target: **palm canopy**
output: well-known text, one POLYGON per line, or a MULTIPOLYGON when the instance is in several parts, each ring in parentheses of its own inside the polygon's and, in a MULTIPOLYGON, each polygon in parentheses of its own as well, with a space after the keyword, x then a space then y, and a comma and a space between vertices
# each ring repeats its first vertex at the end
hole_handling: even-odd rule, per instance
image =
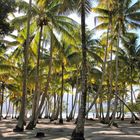
MULTIPOLYGON (((119 25, 122 32, 123 33, 127 31, 127 30, 134 29, 138 28, 140 26, 139 15, 140 1, 138 1, 135 3, 133 5, 131 0, 121 0, 123 1, 116 2, 116 4, 111 7, 111 8, 107 6, 107 4, 106 2, 106 6, 101 4, 100 3, 97 7, 93 8, 93 12, 97 12, 95 13, 100 14, 96 17, 101 23, 95 28, 98 29, 106 29, 110 21, 111 22, 112 22, 115 31, 116 29, 117 31, 119 25)), ((116 1, 111 1, 114 2, 116 1)))

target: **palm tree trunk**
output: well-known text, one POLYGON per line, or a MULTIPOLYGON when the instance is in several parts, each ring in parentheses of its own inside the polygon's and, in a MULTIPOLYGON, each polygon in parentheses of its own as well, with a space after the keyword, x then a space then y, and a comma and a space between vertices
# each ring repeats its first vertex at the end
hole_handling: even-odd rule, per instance
POLYGON ((44 103, 46 96, 48 92, 50 80, 51 75, 52 63, 53 49, 53 42, 52 44, 53 40, 53 33, 51 33, 51 37, 50 50, 50 54, 49 65, 49 69, 47 77, 47 82, 45 87, 45 91, 43 95, 42 96, 40 104, 38 108, 37 109, 36 115, 34 119, 34 122, 30 122, 35 124, 31 126, 33 127, 29 128, 31 127, 28 128, 28 126, 25 128, 28 129, 33 129, 35 126, 37 122, 38 118, 39 115, 42 107, 44 103))
POLYGON ((98 109, 97 103, 95 103, 95 106, 96 118, 100 118, 99 114, 98 109))
POLYGON ((126 106, 131 113, 132 113, 135 118, 135 119, 140 120, 134 113, 130 107, 123 101, 125 100, 123 100, 119 97, 120 96, 115 93, 113 93, 124 105, 125 106, 126 106))
POLYGON ((86 44, 86 40, 85 25, 85 0, 82 0, 81 3, 81 25, 82 41, 82 91, 81 100, 81 104, 79 112, 78 119, 76 127, 73 132, 72 135, 72 140, 85 140, 84 135, 84 130, 85 118, 86 104, 87 88, 87 67, 86 62, 87 64, 86 55, 87 57, 86 44))
POLYGON ((39 78, 40 73, 39 75, 40 60, 40 55, 41 41, 42 33, 43 29, 43 25, 41 25, 40 28, 40 33, 38 46, 37 57, 36 73, 35 78, 35 90, 33 99, 32 112, 31 120, 30 121, 26 128, 26 129, 31 130, 36 126, 35 120, 36 118, 38 106, 39 101, 38 98, 40 97, 38 97, 40 94, 39 78))
POLYGON ((15 106, 13 102, 12 111, 12 120, 14 118, 15 106))
POLYGON ((67 93, 67 97, 66 108, 66 119, 68 119, 68 113, 69 101, 69 93, 67 93))
POLYGON ((111 98, 110 100, 110 92, 109 81, 107 81, 108 90, 107 93, 108 91, 107 96, 107 111, 105 119, 105 123, 109 123, 110 109, 111 100, 110 102, 111 98))
MULTIPOLYGON (((107 46, 105 46, 105 55, 104 55, 104 62, 102 67, 102 76, 101 76, 101 82, 99 86, 98 90, 95 96, 94 99, 87 110, 85 115, 90 111, 95 103, 100 93, 101 93, 102 87, 103 86, 103 81, 104 81, 105 73, 106 72, 106 62, 107 62, 107 47, 108 47, 108 39, 107 39, 107 46)), ((108 33, 107 33, 107 38, 108 38, 108 33)), ((109 32, 109 31, 108 31, 109 32)))
POLYGON ((53 110, 52 114, 50 118, 50 121, 54 121, 54 117, 56 113, 57 100, 56 99, 56 93, 54 93, 54 95, 53 100, 54 98, 53 105, 53 110))
POLYGON ((28 51, 30 39, 30 26, 31 14, 31 10, 32 0, 29 0, 29 6, 28 13, 27 28, 27 35, 26 44, 24 48, 24 59, 23 74, 23 88, 22 99, 20 113, 17 125, 16 125, 15 129, 12 130, 16 132, 22 131, 24 130, 25 118, 26 103, 27 89, 27 75, 28 59, 28 51))
MULTIPOLYGON (((133 70, 132 65, 131 63, 130 69, 131 81, 131 104, 133 108, 133 88, 132 81, 133 79, 132 74, 133 70)), ((135 119, 132 113, 131 114, 131 123, 135 123, 135 119)))
POLYGON ((62 61, 62 71, 61 84, 61 91, 60 104, 60 115, 59 124, 63 124, 63 118, 62 114, 63 110, 63 96, 64 82, 64 77, 63 79, 64 73, 64 63, 62 61))
POLYGON ((115 85, 115 95, 114 108, 112 116, 112 120, 110 121, 109 125, 110 127, 113 123, 114 124, 116 113, 117 111, 118 99, 116 95, 118 95, 118 81, 119 71, 118 67, 119 69, 118 65, 119 61, 118 57, 120 42, 120 28, 119 26, 118 33, 117 41, 116 56, 116 66, 115 64, 116 70, 115 85))
POLYGON ((1 89, 1 104, 0 117, 0 121, 2 119, 3 115, 2 116, 3 112, 3 108, 4 98, 4 91, 5 90, 1 89))
MULTIPOLYGON (((79 85, 78 80, 78 76, 77 75, 77 77, 76 80, 76 89, 74 102, 72 106, 71 112, 70 112, 69 116, 68 121, 72 120, 74 112, 73 114, 73 112, 76 105, 76 103, 78 96, 78 83, 79 85)), ((77 71, 77 74, 78 75, 78 69, 77 71)))
MULTIPOLYGON (((89 97, 90 99, 89 94, 88 92, 87 101, 87 108, 89 108, 89 97)), ((86 116, 87 120, 89 116, 89 113, 87 113, 86 116)))
POLYGON ((7 108, 5 119, 6 117, 7 119, 10 109, 10 104, 11 106, 10 100, 9 98, 8 110, 7 108))

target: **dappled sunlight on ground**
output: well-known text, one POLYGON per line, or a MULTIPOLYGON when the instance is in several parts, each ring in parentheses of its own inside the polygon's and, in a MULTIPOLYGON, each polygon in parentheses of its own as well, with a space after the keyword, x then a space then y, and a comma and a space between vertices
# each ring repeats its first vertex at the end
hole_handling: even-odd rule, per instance
MULTIPOLYGON (((16 139, 25 140, 49 140, 70 140, 72 131, 75 127, 74 122, 65 122, 64 125, 59 125, 57 121, 55 122, 49 122, 49 120, 43 119, 44 120, 39 120, 39 122, 34 130, 29 131, 25 130, 24 132, 16 133, 12 131, 16 124, 16 120, 2 120, 0 126, 0 140, 18 140, 16 139), (45 133, 45 137, 41 138, 36 138, 35 136, 37 132, 43 132, 45 133)), ((88 121, 90 120, 86 121, 85 130, 85 136, 86 140, 136 140, 140 139, 140 122, 139 122, 135 124, 130 124, 128 120, 124 121, 118 121, 118 128, 114 127, 109 127, 105 124, 98 123, 100 122, 98 121, 88 121)))

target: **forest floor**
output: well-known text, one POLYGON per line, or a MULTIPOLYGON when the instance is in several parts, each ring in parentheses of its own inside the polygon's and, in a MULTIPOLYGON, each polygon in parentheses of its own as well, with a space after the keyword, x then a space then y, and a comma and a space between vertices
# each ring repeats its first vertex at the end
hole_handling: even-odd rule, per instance
MULTIPOLYGON (((16 124, 16 120, 10 120, 12 119, 5 120, 3 119, 0 123, 0 140, 70 140, 72 131, 75 127, 75 126, 74 122, 64 122, 64 124, 62 125, 60 125, 56 122, 51 122, 50 124, 49 120, 44 119, 40 120, 35 129, 30 131, 26 130, 23 132, 17 133, 13 132, 13 128, 14 128, 16 124), (35 136, 37 132, 43 132, 45 133, 45 137, 40 138, 36 138, 35 136)), ((140 140, 140 121, 138 121, 134 124, 130 124, 130 120, 126 119, 128 120, 121 121, 117 120, 118 126, 118 128, 114 127, 109 127, 105 124, 99 123, 99 121, 97 119, 96 121, 86 120, 85 129, 85 139, 88 140, 140 140)))

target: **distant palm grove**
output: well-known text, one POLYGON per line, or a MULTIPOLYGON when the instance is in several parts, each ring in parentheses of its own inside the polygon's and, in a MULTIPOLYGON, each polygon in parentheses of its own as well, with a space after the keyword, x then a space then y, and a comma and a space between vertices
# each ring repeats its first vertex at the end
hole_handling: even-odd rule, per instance
POLYGON ((71 136, 71 140, 84 140, 84 123, 89 113, 94 113, 94 117, 99 119, 102 123, 106 123, 110 126, 116 124, 115 120, 118 119, 124 120, 126 111, 131 113, 131 123, 135 123, 135 120, 139 119, 140 107, 140 96, 139 92, 140 82, 140 48, 138 32, 140 25, 140 0, 65 0, 1 0, 0 5, 1 10, 0 13, 0 119, 7 118, 10 114, 12 118, 18 117, 17 125, 12 130, 16 132, 24 131, 24 129, 31 130, 35 128, 39 118, 45 117, 50 119, 50 121, 58 120, 59 124, 63 124, 66 121, 70 121, 76 118, 76 126, 71 136), (95 26, 92 30, 87 28, 87 24, 86 19, 91 13, 96 15, 91 21, 95 26), (80 24, 68 15, 76 12, 81 22, 80 24), (6 107, 6 114, 3 113, 6 107), (26 118, 28 114, 31 118, 26 118))

